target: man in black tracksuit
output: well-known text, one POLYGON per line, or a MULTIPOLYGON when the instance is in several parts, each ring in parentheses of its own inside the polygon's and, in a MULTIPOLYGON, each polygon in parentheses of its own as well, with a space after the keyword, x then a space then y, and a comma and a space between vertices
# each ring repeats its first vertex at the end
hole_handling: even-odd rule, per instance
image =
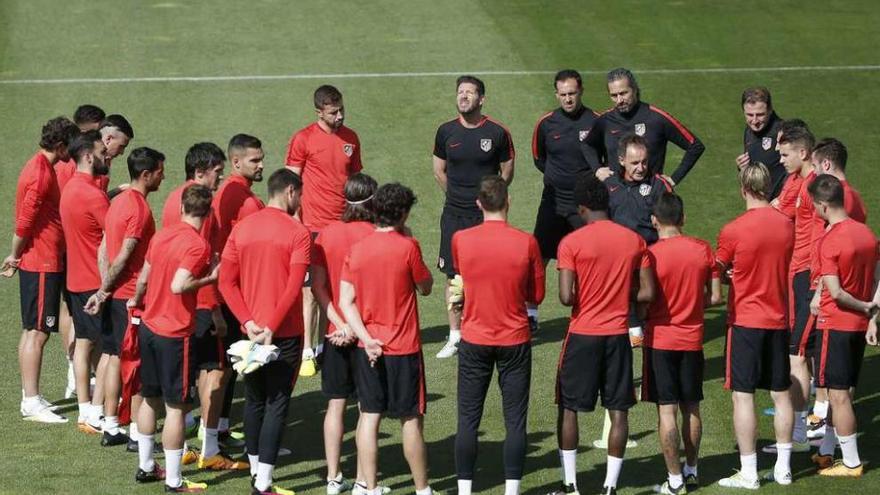
POLYGON ((591 169, 582 152, 580 144, 587 136, 598 115, 582 103, 582 76, 575 70, 562 70, 556 74, 554 82, 556 96, 560 104, 559 108, 542 116, 535 127, 532 142, 532 151, 535 165, 544 176, 544 187, 537 215, 534 232, 544 261, 556 258, 558 244, 565 235, 584 225, 573 200, 573 190, 578 176, 591 169))
POLYGON ((767 167, 771 177, 771 188, 770 201, 778 196, 788 175, 784 167, 780 162, 777 137, 784 121, 775 112, 772 106, 771 95, 768 89, 763 87, 746 88, 742 96, 742 107, 746 123, 743 139, 744 152, 736 158, 736 162, 739 170, 750 163, 762 163, 767 167))
POLYGON ((624 134, 632 133, 643 138, 647 142, 648 160, 648 177, 661 174, 673 186, 681 182, 695 164, 706 148, 699 139, 694 135, 679 121, 663 110, 640 100, 639 88, 634 76, 628 69, 618 68, 609 72, 607 77, 609 94, 615 106, 601 115, 582 143, 582 149, 585 158, 593 170, 600 168, 603 163, 615 172, 620 172, 618 141, 624 134), (670 140, 685 151, 681 162, 671 175, 664 175, 664 168, 667 144, 670 140))

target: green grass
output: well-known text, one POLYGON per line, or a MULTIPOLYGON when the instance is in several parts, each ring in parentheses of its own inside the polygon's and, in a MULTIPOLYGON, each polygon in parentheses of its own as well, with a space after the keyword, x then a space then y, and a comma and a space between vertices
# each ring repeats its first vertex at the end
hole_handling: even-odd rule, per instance
MULTIPOLYGON (((11 1, 0 2, 0 80, 98 77, 201 76, 524 70, 552 70, 569 67, 600 72, 621 65, 637 69, 744 67, 877 65, 880 12, 872 1, 637 1, 548 3, 535 0, 368 2, 213 1, 11 1)), ((167 192, 182 180, 183 156, 189 144, 206 139, 224 144, 233 133, 246 132, 264 139, 269 170, 281 166, 289 135, 312 120, 311 91, 322 82, 337 84, 346 96, 347 123, 360 134, 366 170, 382 181, 397 180, 412 186, 421 199, 410 220, 430 265, 435 260, 442 195, 430 175, 430 153, 436 126, 454 115, 453 77, 315 79, 311 80, 129 83, 125 84, 0 84, 4 164, 0 170, 0 198, 9 214, 0 217, 0 232, 10 237, 16 172, 36 148, 41 124, 88 101, 130 117, 137 135, 131 147, 149 145, 167 154, 167 182, 150 200, 157 213, 167 192)), ((675 114, 703 140, 708 150, 679 190, 687 201, 688 232, 713 241, 720 227, 742 209, 731 167, 741 147, 740 91, 749 84, 769 85, 781 116, 804 118, 819 136, 836 135, 850 147, 850 178, 868 203, 870 225, 877 229, 880 198, 873 190, 880 176, 874 163, 880 151, 875 115, 880 71, 796 71, 784 72, 647 73, 640 76, 643 98, 675 114)), ((20 329, 17 282, 0 282, 0 397, 1 493, 156 493, 161 487, 134 485, 135 456, 99 447, 97 439, 77 433, 74 426, 42 426, 22 422, 17 412, 19 388, 15 349, 20 329)), ((568 318, 556 298, 556 277, 551 265, 540 333, 536 335, 525 493, 544 493, 558 482, 553 389, 556 360, 568 318)), ((537 118, 554 105, 550 75, 485 77, 488 89, 485 111, 510 127, 519 157, 513 196, 512 224, 531 230, 542 182, 529 157, 530 132, 537 118)), ((440 295, 420 300, 430 399, 425 425, 434 487, 454 493, 455 361, 432 359, 444 339, 445 313, 440 295)), ((721 388, 723 314, 716 310, 707 315, 705 429, 701 463, 702 493, 723 493, 713 483, 739 466, 732 433, 730 398, 721 388)), ((323 493, 323 453, 320 426, 324 408, 318 378, 299 380, 293 399, 284 443, 294 451, 275 472, 281 484, 309 494, 323 493)), ((666 473, 657 446, 654 409, 641 403, 631 411, 631 431, 639 446, 627 452, 620 493, 644 493, 666 473)), ((475 487, 482 494, 502 491, 501 445, 503 432, 498 390, 493 387, 486 402, 475 487)), ((870 463, 880 457, 878 352, 868 350, 857 405, 862 457, 870 463)), ((794 454, 795 483, 788 488, 764 487, 766 493, 802 493, 880 490, 880 475, 870 467, 862 481, 821 479, 813 474, 806 456, 794 454)), ((604 453, 587 446, 601 431, 602 413, 582 415, 579 483, 585 493, 599 489, 604 478, 604 453)), ((380 443, 382 479, 400 493, 412 491, 395 421, 386 422, 380 443)), ((44 363, 43 392, 52 400, 63 393, 65 365, 57 339, 51 339, 44 363)), ((209 481, 211 493, 246 493, 247 476, 190 473, 189 477, 209 481)), ((601 75, 585 77, 585 102, 598 110, 609 106, 601 75)), ((353 440, 347 435, 343 467, 346 474, 354 473, 353 440)), ((760 419, 761 445, 772 441, 771 421, 760 419)), ((112 183, 124 182, 123 161, 112 172, 112 183)), ((771 468, 772 456, 760 455, 759 467, 771 468)), ((769 405, 768 394, 758 394, 759 408, 769 405)), ((64 410, 75 419, 75 403, 68 402, 64 410)), ((355 408, 346 417, 354 424, 355 408)), ((675 149, 669 163, 681 157, 675 149)))

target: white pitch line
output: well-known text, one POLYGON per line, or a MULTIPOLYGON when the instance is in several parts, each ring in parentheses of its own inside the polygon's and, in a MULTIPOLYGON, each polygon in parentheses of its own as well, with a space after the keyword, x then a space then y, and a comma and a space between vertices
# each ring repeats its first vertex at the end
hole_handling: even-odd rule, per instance
MULTIPOLYGON (((0 80, 0 85, 88 84, 164 83, 169 82, 234 82, 257 81, 310 80, 396 78, 451 77, 463 74, 471 74, 487 76, 523 76, 556 74, 556 71, 544 70, 485 70, 481 71, 404 72, 364 73, 314 74, 245 75, 237 76, 167 76, 145 77, 104 78, 16 79, 0 80)), ((781 72, 859 71, 880 71, 880 65, 842 65, 840 66, 793 66, 771 67, 725 67, 650 69, 633 70, 637 74, 712 74, 716 73, 781 72)), ((585 70, 580 73, 591 75, 605 74, 605 71, 585 70)))

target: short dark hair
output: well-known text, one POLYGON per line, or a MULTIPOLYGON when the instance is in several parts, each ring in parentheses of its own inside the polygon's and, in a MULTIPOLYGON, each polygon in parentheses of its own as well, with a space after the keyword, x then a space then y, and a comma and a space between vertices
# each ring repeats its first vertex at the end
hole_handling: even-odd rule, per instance
POLYGON ((102 129, 106 127, 114 127, 124 134, 130 139, 134 139, 134 132, 132 127, 128 120, 123 116, 119 114, 112 114, 105 117, 100 124, 99 129, 102 129))
POLYGON ((79 163, 85 155, 94 151, 95 143, 103 140, 100 132, 96 130, 91 130, 80 134, 72 140, 68 146, 68 152, 71 158, 77 163, 79 163))
POLYGON ((842 183, 835 176, 828 174, 823 174, 816 177, 814 181, 808 186, 808 191, 811 197, 814 202, 823 202, 835 207, 842 208, 844 205, 844 192, 842 183))
POLYGON ((49 151, 54 150, 57 146, 62 145, 67 146, 80 132, 78 127, 72 121, 65 117, 57 117, 50 120, 42 127, 39 145, 42 149, 49 151))
POLYGON ((475 76, 471 75, 463 75, 458 77, 456 81, 456 90, 464 83, 469 83, 475 85, 477 88, 477 92, 479 96, 485 96, 485 85, 483 81, 475 76))
POLYGON ((829 160, 835 167, 841 171, 845 171, 848 156, 848 152, 846 146, 842 142, 835 138, 822 138, 814 147, 812 151, 816 160, 829 160))
POLYGON ((739 178, 742 189, 753 197, 764 200, 769 199, 770 188, 771 184, 769 171, 763 163, 757 162, 751 162, 739 171, 739 178))
POLYGON ((607 211, 609 207, 609 194, 605 185, 592 173, 587 173, 581 175, 577 180, 574 191, 574 197, 577 205, 582 206, 592 211, 607 211))
POLYGON ((760 86, 746 88, 742 93, 741 106, 744 107, 746 103, 753 104, 762 102, 765 103, 768 109, 772 109, 772 100, 770 91, 766 87, 760 86))
POLYGON ((230 140, 227 149, 227 154, 231 155, 235 153, 241 152, 248 148, 261 149, 262 145, 261 141, 257 138, 253 136, 241 133, 233 136, 230 140))
POLYGON ((663 192, 653 207, 652 213, 657 220, 661 225, 676 226, 681 226, 684 222, 684 206, 682 198, 676 194, 671 192, 663 192))
POLYGON ((376 216, 376 224, 382 227, 386 227, 397 226, 410 211, 413 206, 418 200, 411 189, 399 183, 395 182, 393 183, 385 184, 377 189, 374 199, 374 205, 376 216))
POLYGON ((578 88, 582 88, 582 79, 581 75, 578 71, 571 69, 564 69, 556 73, 554 80, 554 89, 556 89, 558 82, 563 81, 570 79, 576 80, 578 88))
POLYGON ((331 85, 322 85, 316 89, 313 96, 315 108, 319 110, 328 105, 337 105, 341 103, 343 99, 342 93, 335 87, 331 85))
POLYGON ((197 184, 192 184, 186 188, 183 192, 181 200, 184 213, 191 216, 199 218, 204 218, 211 212, 212 192, 207 187, 197 184))
POLYGON ((804 149, 809 153, 813 151, 815 144, 815 137, 807 127, 793 127, 795 126, 783 131, 779 141, 780 144, 789 144, 793 146, 798 146, 804 149))
POLYGON ((640 89, 633 73, 628 69, 621 67, 610 70, 607 74, 606 79, 609 84, 615 81, 625 79, 627 80, 630 87, 635 93, 637 97, 640 97, 640 89))
POLYGON ((270 199, 287 190, 287 188, 292 186, 294 190, 302 190, 302 180, 300 176, 287 168, 282 168, 272 173, 267 183, 268 195, 270 199))
POLYGON ((508 184, 500 175, 488 175, 482 178, 479 186, 478 199, 483 209, 489 212, 498 212, 503 210, 507 204, 508 194, 508 184))
POLYGON ((785 119, 780 126, 780 130, 783 136, 787 133, 796 128, 805 129, 809 131, 809 127, 806 122, 799 118, 793 118, 789 119, 785 119))
POLYGON ((216 144, 209 142, 201 142, 191 146, 187 152, 185 159, 185 171, 186 179, 190 180, 194 178, 197 171, 204 172, 215 167, 226 160, 226 157, 222 150, 216 144))
POLYGON ((153 172, 157 170, 160 164, 165 161, 165 155, 158 151, 148 147, 142 147, 132 150, 128 157, 127 160, 129 175, 132 180, 136 180, 145 172, 153 172))
POLYGON ((373 222, 375 219, 374 207, 373 203, 375 194, 378 187, 377 181, 369 175, 362 173, 356 173, 349 177, 344 186, 344 194, 346 206, 341 218, 342 222, 353 222, 358 221, 369 222, 373 222))
POLYGON ((648 145, 646 140, 644 137, 631 133, 626 133, 618 140, 618 158, 625 157, 627 151, 630 146, 639 146, 648 149, 648 145))
POLYGON ((73 122, 79 126, 88 123, 99 124, 105 119, 106 115, 104 111, 99 107, 89 104, 83 104, 76 109, 73 115, 73 122))

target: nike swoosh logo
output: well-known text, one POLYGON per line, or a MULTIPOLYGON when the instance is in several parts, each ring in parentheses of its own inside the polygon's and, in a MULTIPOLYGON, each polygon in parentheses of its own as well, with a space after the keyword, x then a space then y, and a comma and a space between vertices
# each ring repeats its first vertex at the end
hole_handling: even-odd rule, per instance
POLYGON ((450 148, 455 148, 460 146, 462 144, 460 143, 452 143, 448 146, 450 146, 450 148))
POLYGON ((552 136, 554 140, 556 140, 560 139, 561 135, 557 135, 559 134, 552 136))
POLYGON ((615 186, 610 188, 610 192, 614 192, 620 188, 620 186, 615 186))

